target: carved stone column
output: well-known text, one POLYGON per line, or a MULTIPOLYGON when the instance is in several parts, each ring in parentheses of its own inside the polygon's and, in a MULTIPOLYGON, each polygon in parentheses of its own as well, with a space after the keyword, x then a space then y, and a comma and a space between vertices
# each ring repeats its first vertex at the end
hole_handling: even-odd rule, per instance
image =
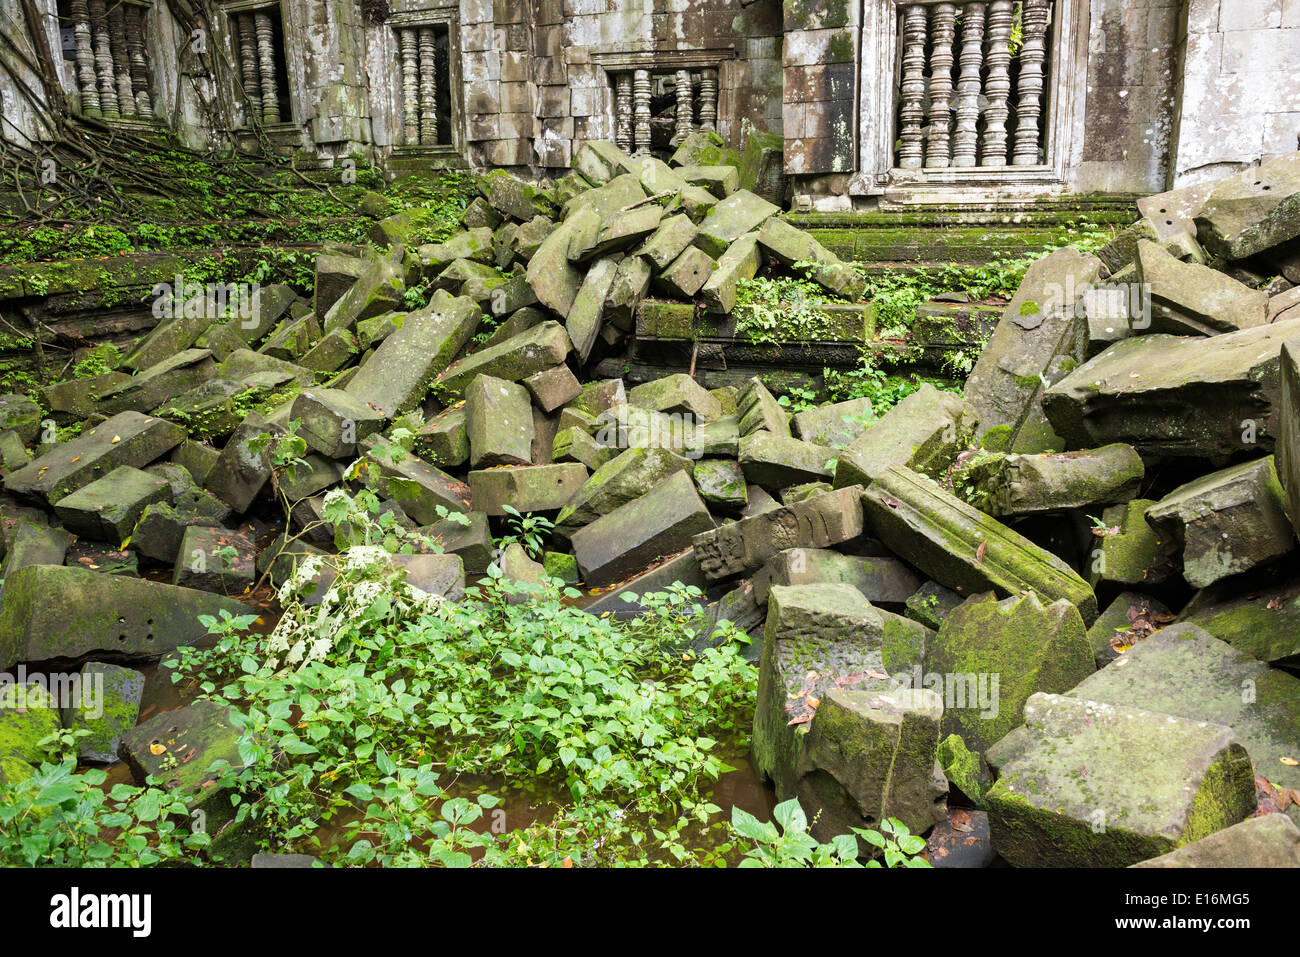
POLYGON ((405 145, 417 145, 419 141, 419 102, 418 98, 419 66, 417 55, 417 39, 414 29, 399 29, 398 36, 402 73, 403 130, 403 141, 405 145))
POLYGON ((1018 117, 1012 161, 1014 165, 1036 165, 1039 161, 1039 124, 1045 53, 1045 37, 1050 14, 1048 0, 1025 0, 1022 15, 1023 44, 1020 54, 1020 71, 1018 79, 1018 117))
POLYGON ((950 163, 950 139, 953 51, 956 9, 953 3, 940 3, 933 7, 931 13, 932 52, 930 58, 930 94, 929 127, 925 164, 929 167, 947 167, 950 163))
POLYGON ((923 102, 925 91, 925 54, 927 27, 925 6, 911 3, 903 9, 903 48, 901 85, 899 167, 913 169, 922 166, 922 136, 923 102))
POLYGON ((102 116, 107 119, 116 119, 120 117, 110 42, 105 0, 89 0, 88 8, 93 41, 95 70, 96 74, 101 112, 102 116))
POLYGON ((635 154, 642 156, 649 155, 651 143, 651 85, 649 70, 639 69, 634 72, 633 85, 634 115, 635 119, 634 130, 635 154))
POLYGON ((95 63, 92 45, 88 6, 86 0, 70 0, 69 9, 73 22, 74 35, 76 46, 76 60, 81 114, 91 117, 99 117, 101 113, 95 70, 95 63))
POLYGON ((240 72, 248 117, 249 125, 262 116, 262 92, 258 59, 256 31, 252 14, 245 13, 238 16, 237 21, 239 45, 240 72))
POLYGON ((693 120, 693 101, 691 73, 687 70, 677 70, 675 76, 675 94, 676 102, 675 125, 675 132, 669 144, 675 147, 685 140, 692 130, 693 120))
POLYGON ((960 57, 960 71, 956 104, 956 124, 953 149, 953 165, 957 167, 975 166, 978 141, 979 98, 981 90, 981 68, 983 60, 983 41, 986 4, 980 3, 968 3, 962 9, 963 42, 960 57))
POLYGON ((1010 45, 1014 5, 1010 0, 994 0, 988 8, 988 52, 986 57, 987 75, 985 90, 988 102, 985 113, 985 127, 981 155, 981 166, 1004 166, 1007 161, 1007 142, 1006 121, 1009 114, 1008 100, 1011 88, 1009 68, 1011 58, 1010 45))
POLYGON ((436 103, 437 99, 436 46, 434 31, 431 26, 420 26, 418 35, 419 53, 420 144, 428 147, 438 143, 436 103))
POLYGON ((630 154, 634 147, 633 131, 632 78, 631 73, 623 72, 616 75, 616 126, 615 141, 617 146, 625 152, 630 154))
POLYGON ((280 123, 280 116, 274 50, 274 33, 270 16, 266 12, 255 11, 254 18, 257 41, 258 60, 262 91, 262 114, 263 122, 270 124, 280 123))
POLYGON ((126 35, 131 81, 137 114, 143 118, 152 119, 153 114, 150 90, 149 73, 145 42, 145 12, 139 6, 130 6, 127 10, 126 35))
POLYGON ((115 0, 108 12, 109 31, 114 81, 117 91, 119 111, 123 117, 134 117, 136 113, 134 93, 132 87, 130 63, 126 39, 126 19, 123 5, 115 0))
POLYGON ((719 88, 718 83, 719 70, 715 68, 703 68, 701 75, 699 109, 699 129, 708 132, 716 132, 718 93, 719 88))

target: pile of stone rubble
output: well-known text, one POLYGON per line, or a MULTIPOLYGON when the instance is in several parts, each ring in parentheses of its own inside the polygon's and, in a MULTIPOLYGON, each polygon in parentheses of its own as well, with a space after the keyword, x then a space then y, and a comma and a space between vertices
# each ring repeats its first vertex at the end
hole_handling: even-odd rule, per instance
MULTIPOLYGON (((149 743, 196 741, 209 760, 233 752, 234 729, 204 702, 136 724, 141 676, 127 667, 202 637, 198 615, 243 609, 237 599, 268 566, 279 581, 287 558, 330 555, 323 500, 357 457, 379 470, 387 511, 444 544, 444 554, 400 556, 412 587, 452 601, 494 561, 509 579, 559 578, 591 589, 590 613, 634 614, 624 597, 687 582, 708 593, 700 644, 723 617, 750 632, 762 661, 753 755, 782 798, 799 796, 822 837, 897 816, 914 832, 946 828, 949 806, 975 807, 987 850, 1016 865, 1127 865, 1169 854, 1168 863, 1300 859, 1300 833, 1283 815, 1252 819, 1259 787, 1283 808, 1300 781, 1300 566, 1295 551, 1300 495, 1300 153, 1205 187, 1144 199, 1144 218, 1095 255, 1064 248, 1032 266, 961 395, 924 387, 878 418, 864 398, 790 414, 761 381, 708 391, 685 373, 636 386, 588 374, 600 349, 609 355, 633 329, 637 304, 653 288, 722 314, 734 308, 736 285, 771 260, 853 300, 864 281, 742 184, 742 168, 693 162, 711 143, 699 134, 670 163, 588 143, 557 186, 543 191, 502 173, 486 177, 456 236, 412 250, 409 216, 386 219, 375 230, 383 252, 339 248, 318 257, 314 303, 281 286, 263 289, 253 319, 213 322, 201 308, 160 323, 113 372, 47 388, 48 408, 89 422, 79 436, 50 447, 41 409, 18 395, 0 399, 0 448, 6 469, 0 667, 51 662, 105 674, 124 706, 84 744, 90 761, 123 756, 141 778, 156 764, 149 743), (311 527, 319 536, 289 546, 271 534, 271 459, 255 440, 296 422, 310 453, 283 489, 293 505, 290 535, 311 527), (495 552, 509 509, 555 520, 540 563, 517 544, 495 552), (418 408, 427 415, 408 458, 389 455, 394 421, 418 408), (405 290, 432 279, 428 306, 404 312, 405 290), (172 565, 172 584, 137 574, 172 565), (476 340, 485 311, 500 322, 476 340)), ((0 712, 0 775, 21 774, 48 725, 86 723, 84 715, 0 712)))

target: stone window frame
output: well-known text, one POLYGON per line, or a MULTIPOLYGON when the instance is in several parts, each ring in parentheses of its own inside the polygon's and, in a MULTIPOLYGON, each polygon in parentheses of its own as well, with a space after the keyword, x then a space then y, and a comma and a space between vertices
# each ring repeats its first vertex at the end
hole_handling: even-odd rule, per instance
POLYGON ((1054 194, 1068 187, 1070 171, 1081 148, 1087 87, 1090 0, 1053 0, 1055 11, 1050 27, 1050 71, 1045 80, 1045 99, 1049 107, 1043 134, 1048 163, 1034 166, 960 167, 901 169, 895 165, 897 107, 896 94, 901 58, 898 8, 917 2, 929 7, 943 0, 864 0, 859 82, 859 171, 850 179, 849 192, 855 195, 881 195, 886 201, 946 203, 963 198, 984 201, 1054 194))
MULTIPOLYGON (((287 81, 284 97, 288 105, 289 118, 282 117, 278 123, 263 125, 264 132, 273 135, 300 132, 301 91, 295 88, 295 74, 293 68, 293 53, 287 39, 292 29, 296 27, 285 0, 220 0, 219 11, 223 18, 221 29, 231 76, 230 84, 236 100, 242 102, 241 64, 234 18, 238 15, 273 8, 278 12, 281 36, 281 53, 287 81)), ((231 131, 241 135, 252 135, 252 126, 246 121, 231 131)))
MULTIPOLYGON (((151 98, 157 101, 160 89, 160 53, 163 35, 158 0, 109 0, 109 5, 133 6, 142 9, 145 33, 147 64, 150 73, 149 80, 151 98)), ((63 59, 61 30, 63 23, 60 7, 64 5, 60 0, 45 0, 37 6, 49 24, 49 41, 58 58, 56 69, 64 94, 76 101, 80 101, 80 88, 76 60, 63 59)), ((155 107, 152 117, 143 120, 137 116, 109 118, 99 117, 99 121, 113 126, 144 131, 155 131, 169 127, 168 116, 155 107)))
POLYGON ((646 69, 653 75, 685 70, 718 69, 717 114, 714 128, 721 128, 723 95, 729 75, 727 64, 739 58, 734 46, 703 49, 683 50, 650 50, 603 52, 592 52, 591 63, 602 71, 603 88, 605 92, 605 120, 611 133, 608 138, 612 141, 617 124, 614 75, 646 69))
POLYGON ((383 95, 391 119, 390 128, 395 132, 390 147, 395 155, 462 158, 466 155, 465 118, 459 7, 452 7, 390 13, 379 27, 383 30, 384 62, 396 65, 385 72, 383 95), (450 101, 450 143, 433 145, 409 145, 399 142, 400 137, 396 135, 402 126, 403 111, 400 57, 396 29, 421 26, 446 27, 448 37, 448 89, 450 101))

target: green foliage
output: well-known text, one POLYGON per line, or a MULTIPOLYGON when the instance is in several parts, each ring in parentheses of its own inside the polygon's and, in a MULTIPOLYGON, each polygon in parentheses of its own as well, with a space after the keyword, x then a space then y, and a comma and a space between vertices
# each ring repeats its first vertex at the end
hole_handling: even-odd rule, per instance
POLYGON ((507 516, 507 521, 512 533, 497 540, 497 548, 504 549, 514 543, 519 543, 534 560, 541 560, 546 536, 554 529, 555 523, 544 516, 524 515, 510 505, 504 505, 503 509, 507 516))
POLYGON ((805 279, 793 277, 756 277, 742 280, 737 285, 736 304, 733 313, 735 320, 735 334, 758 344, 774 344, 793 341, 816 340, 828 332, 830 317, 819 307, 829 302, 843 301, 828 294, 817 284, 805 279))
POLYGON ((96 346, 89 350, 73 368, 73 377, 78 379, 89 378, 115 370, 121 361, 121 354, 117 347, 108 342, 96 346))
POLYGON ((957 381, 911 374, 888 373, 865 360, 863 365, 856 369, 845 371, 826 368, 822 373, 829 401, 836 402, 867 397, 876 417, 883 415, 908 396, 920 389, 923 384, 929 384, 946 391, 961 392, 962 384, 957 381))
POLYGON ((824 845, 808 834, 809 823, 797 799, 792 798, 777 805, 774 810, 775 822, 763 822, 737 806, 732 809, 732 827, 739 837, 752 843, 739 866, 743 868, 812 867, 860 867, 857 861, 858 844, 853 835, 838 835, 824 845))
MULTIPOLYGON (((883 833, 868 829, 850 828, 854 833, 870 844, 882 850, 884 859, 884 866, 892 868, 900 865, 911 868, 927 868, 931 866, 927 861, 916 856, 925 849, 926 843, 922 837, 910 834, 909 830, 902 822, 895 818, 889 818, 882 823, 883 833)), ((868 862, 867 867, 881 868, 880 861, 874 859, 868 862)))

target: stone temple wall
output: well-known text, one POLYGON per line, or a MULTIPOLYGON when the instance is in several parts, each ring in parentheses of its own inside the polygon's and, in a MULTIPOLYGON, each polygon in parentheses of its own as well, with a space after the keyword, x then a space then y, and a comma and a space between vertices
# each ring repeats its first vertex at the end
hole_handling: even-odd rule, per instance
MULTIPOLYGON (((1294 149, 1300 132, 1300 0, 1006 0, 909 3, 880 0, 220 0, 196 50, 164 0, 36 0, 65 92, 113 123, 168 126, 196 148, 262 140, 328 164, 359 155, 400 168, 499 166, 538 176, 564 171, 585 140, 604 139, 661 150, 681 131, 676 119, 715 130, 737 148, 751 128, 779 134, 797 206, 827 210, 924 203, 1015 203, 1081 193, 1145 194, 1214 177, 1234 167, 1294 149)), ((0 71, 5 139, 46 136, 11 77, 35 81, 19 60, 0 48, 10 72, 0 71)), ((0 0, 0 11, 15 22, 23 17, 18 0, 0 0)))

